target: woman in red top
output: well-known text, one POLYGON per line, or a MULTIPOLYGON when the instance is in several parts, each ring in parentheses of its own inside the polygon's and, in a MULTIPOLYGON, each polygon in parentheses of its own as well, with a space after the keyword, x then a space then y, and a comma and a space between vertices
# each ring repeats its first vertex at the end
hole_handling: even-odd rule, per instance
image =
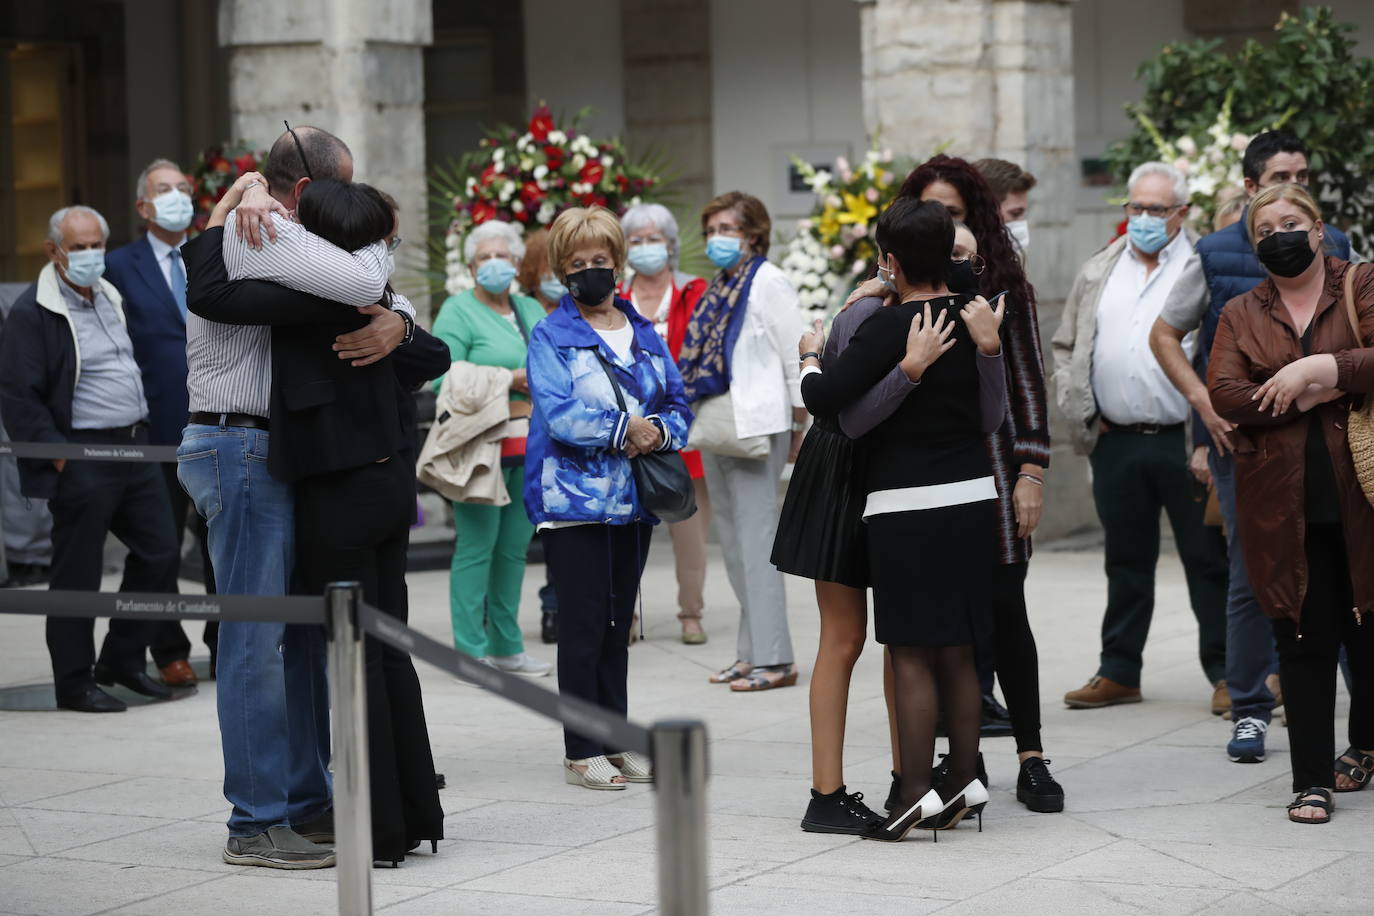
MULTIPOLYGON (((618 294, 631 301, 642 315, 654 324, 676 360, 682 346, 690 316, 707 287, 706 280, 676 271, 679 249, 679 229, 669 209, 659 204, 639 204, 628 209, 620 220, 628 245, 628 263, 632 272, 622 284, 618 294)), ((709 521, 709 503, 700 456, 695 450, 681 452, 695 485, 698 512, 688 520, 668 526, 674 551, 683 642, 692 646, 708 641, 701 624, 706 563, 705 547, 709 521)))

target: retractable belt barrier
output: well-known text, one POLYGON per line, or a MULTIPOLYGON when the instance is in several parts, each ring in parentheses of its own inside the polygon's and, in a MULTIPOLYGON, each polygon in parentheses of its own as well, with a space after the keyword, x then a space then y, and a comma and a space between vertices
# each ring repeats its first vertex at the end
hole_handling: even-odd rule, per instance
POLYGON ((70 442, 63 443, 45 442, 0 442, 0 457, 58 460, 91 460, 160 463, 171 463, 177 460, 177 447, 129 443, 113 443, 109 444, 70 442))
MULTIPOLYGON (((549 718, 608 747, 647 754, 653 760, 656 780, 660 912, 674 916, 698 916, 708 911, 705 824, 705 727, 698 721, 659 722, 649 729, 580 699, 568 697, 482 663, 443 644, 362 602, 358 583, 330 584, 324 597, 145 594, 47 590, 0 590, 0 614, 147 619, 191 619, 324 625, 329 638, 330 691, 334 741, 334 791, 339 912, 348 916, 371 914, 371 836, 363 634, 367 634, 496 695, 549 718)), ((152 461, 160 458, 71 455, 90 459, 152 461)), ((1 453, 25 457, 54 457, 54 447, 45 443, 42 454, 1 453)), ((150 452, 151 448, 111 446, 116 450, 150 452)), ((75 445, 74 450, 107 449, 75 445)), ((31 444, 9 443, 2 448, 31 444)))

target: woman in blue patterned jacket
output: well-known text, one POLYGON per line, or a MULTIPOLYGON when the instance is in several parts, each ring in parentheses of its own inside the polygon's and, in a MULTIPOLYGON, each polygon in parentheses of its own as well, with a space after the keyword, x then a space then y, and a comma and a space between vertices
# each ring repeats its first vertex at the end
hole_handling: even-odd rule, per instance
MULTIPOLYGON (((534 408, 526 450, 525 501, 529 516, 543 535, 547 565, 559 606, 558 678, 560 691, 624 715, 628 711, 627 684, 629 631, 655 518, 640 505, 629 462, 640 454, 684 448, 692 416, 685 403, 681 379, 661 337, 630 303, 613 295, 626 261, 626 243, 617 218, 602 207, 567 209, 553 222, 548 239, 549 264, 570 291, 531 334, 526 373, 534 408), (623 394, 626 410, 619 407, 611 375, 623 394)), ((569 783, 595 789, 622 790, 628 782, 652 782, 649 759, 565 729, 565 776, 569 783)))

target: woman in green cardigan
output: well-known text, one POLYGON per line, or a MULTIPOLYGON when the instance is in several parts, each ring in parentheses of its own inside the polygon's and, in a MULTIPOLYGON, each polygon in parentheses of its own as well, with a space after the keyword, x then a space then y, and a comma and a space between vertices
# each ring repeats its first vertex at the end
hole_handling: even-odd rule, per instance
MULTIPOLYGON (((524 368, 529 334, 536 323, 544 317, 544 309, 533 299, 511 293, 510 287, 525 252, 519 232, 507 222, 489 221, 473 229, 465 239, 464 254, 477 286, 444 301, 431 333, 449 346, 453 360, 513 370, 510 394, 512 425, 502 447, 502 475, 511 500, 505 507, 458 502, 453 503, 456 538, 450 578, 450 605, 455 648, 508 672, 534 677, 548 675, 552 664, 527 655, 517 618, 528 546, 534 530, 523 505, 524 431, 531 411, 524 368)), ((434 382, 436 392, 443 379, 434 382)))

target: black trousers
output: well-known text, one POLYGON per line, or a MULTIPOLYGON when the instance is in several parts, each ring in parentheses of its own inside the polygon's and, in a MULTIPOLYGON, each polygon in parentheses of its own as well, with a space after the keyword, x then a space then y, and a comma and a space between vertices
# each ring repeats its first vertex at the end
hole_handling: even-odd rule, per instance
MULTIPOLYGON (((89 460, 69 460, 59 475, 56 494, 48 503, 53 519, 53 554, 51 590, 99 591, 101 583, 104 547, 107 535, 112 533, 129 549, 120 590, 130 592, 174 593, 178 558, 163 475, 155 464, 89 460)), ((58 697, 69 697, 94 684, 92 668, 97 662, 93 636, 93 618, 49 617, 46 623, 46 637, 58 697)), ((97 663, 126 673, 142 671, 150 626, 142 620, 112 619, 97 663)), ((76 430, 71 437, 76 442, 109 443, 110 435, 99 431, 76 430)), ((131 441, 146 445, 146 433, 131 441)))
POLYGON ((995 628, 990 656, 995 659, 996 671, 1009 712, 1018 753, 1043 750, 1041 739, 1038 655, 1035 639, 1029 623, 1024 590, 1028 563, 997 565, 994 573, 993 604, 995 628))
MULTIPOLYGON (((408 592, 405 578, 409 528, 414 515, 415 481, 412 461, 399 456, 382 463, 307 478, 296 484, 296 573, 303 592, 318 596, 331 581, 354 580, 361 582, 365 602, 402 621, 408 621, 408 592)), ((368 715, 373 857, 378 860, 401 860, 415 840, 443 839, 443 813, 438 799, 434 764, 418 677, 409 655, 367 636, 364 647, 368 715)))
MULTIPOLYGON (((198 543, 202 558, 206 594, 216 594, 213 571, 208 549, 206 523, 199 513, 190 510, 190 499, 177 477, 177 466, 174 462, 161 465, 169 499, 170 513, 179 555, 184 532, 189 528, 198 543)), ((191 644, 179 620, 150 624, 150 652, 156 665, 161 668, 175 661, 189 659, 191 644)), ((203 630, 203 640, 214 657, 217 647, 218 621, 206 621, 203 630)))
MULTIPOLYGON (((614 525, 592 524, 543 531, 548 571, 558 602, 559 632, 557 663, 560 693, 575 696, 621 715, 627 715, 628 646, 634 611, 653 529, 647 524, 614 525)), ((610 748, 565 728, 565 757, 575 760, 623 752, 624 748, 610 748)))
POLYGON ((1345 647, 1350 667, 1351 702, 1348 725, 1348 744, 1361 749, 1374 750, 1374 627, 1369 620, 1359 626, 1352 612, 1353 600, 1347 547, 1340 524, 1309 524, 1306 529, 1305 547, 1308 569, 1308 584, 1299 625, 1288 619, 1273 620, 1289 732, 1293 792, 1315 787, 1334 788, 1336 671, 1340 647, 1345 647))
POLYGON ((1199 656, 1205 675, 1212 684, 1225 678, 1226 600, 1229 572, 1225 540, 1219 529, 1204 526, 1204 503, 1194 497, 1186 464, 1184 435, 1182 426, 1155 434, 1118 430, 1103 433, 1090 456, 1095 505, 1105 533, 1105 568, 1108 580, 1108 598, 1102 626, 1102 648, 1098 674, 1127 687, 1139 687, 1143 654, 1154 609, 1155 572, 1160 550, 1160 511, 1167 513, 1184 569, 1192 608, 1199 630, 1199 656))

